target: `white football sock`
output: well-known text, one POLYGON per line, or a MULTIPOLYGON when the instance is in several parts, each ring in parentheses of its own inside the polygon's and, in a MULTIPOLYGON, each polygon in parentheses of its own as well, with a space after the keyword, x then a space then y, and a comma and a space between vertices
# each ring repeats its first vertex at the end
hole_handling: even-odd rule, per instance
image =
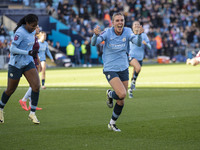
POLYGON ((35 112, 30 111, 30 114, 34 114, 35 116, 35 112))
POLYGON ((115 124, 116 122, 116 120, 115 122, 112 118, 110 121, 110 124, 115 124))
POLYGON ((32 88, 30 86, 28 90, 29 91, 27 91, 22 100, 23 101, 27 101, 28 98, 31 97, 32 88))

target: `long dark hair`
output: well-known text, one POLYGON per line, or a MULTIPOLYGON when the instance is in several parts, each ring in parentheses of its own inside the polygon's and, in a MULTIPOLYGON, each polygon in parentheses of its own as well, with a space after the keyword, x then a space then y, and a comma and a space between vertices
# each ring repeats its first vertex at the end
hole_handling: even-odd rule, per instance
POLYGON ((38 17, 34 14, 29 14, 25 16, 17 23, 17 26, 14 30, 14 34, 16 31, 21 25, 26 24, 26 22, 30 24, 30 23, 37 22, 38 22, 38 17))

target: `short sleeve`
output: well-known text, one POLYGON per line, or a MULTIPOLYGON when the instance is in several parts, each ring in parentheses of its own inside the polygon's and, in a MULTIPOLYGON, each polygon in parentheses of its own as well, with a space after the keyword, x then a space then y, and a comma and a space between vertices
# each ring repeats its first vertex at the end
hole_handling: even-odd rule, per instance
POLYGON ((107 37, 108 32, 107 28, 106 30, 102 31, 99 36, 100 37, 102 38, 102 41, 105 41, 107 37))
POLYGON ((12 43, 16 45, 19 45, 23 39, 23 34, 20 32, 16 31, 14 35, 14 37, 12 43))

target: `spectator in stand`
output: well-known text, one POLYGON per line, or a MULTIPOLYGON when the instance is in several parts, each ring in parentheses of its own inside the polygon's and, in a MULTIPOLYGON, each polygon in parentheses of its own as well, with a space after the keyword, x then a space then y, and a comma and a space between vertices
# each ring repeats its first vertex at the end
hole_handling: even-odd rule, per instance
POLYGON ((80 31, 81 31, 83 27, 85 29, 86 28, 84 24, 84 19, 82 18, 80 18, 80 24, 79 22, 80 27, 80 31))
POLYGON ((169 53, 168 48, 168 41, 166 36, 163 40, 163 46, 162 50, 164 55, 167 56, 169 56, 168 51, 169 53))
POLYGON ((54 8, 52 11, 52 17, 56 19, 58 19, 58 14, 56 10, 54 8))
POLYGON ((125 20, 126 20, 125 24, 126 26, 131 28, 133 20, 132 22, 132 14, 129 12, 127 12, 125 16, 125 20))
POLYGON ((96 6, 95 10, 96 18, 101 19, 102 19, 103 13, 103 8, 101 4, 101 1, 99 0, 97 0, 97 2, 95 6, 96 6))
POLYGON ((91 63, 91 46, 89 41, 87 39, 85 43, 86 45, 85 49, 86 47, 86 60, 85 64, 87 64, 89 68, 90 67, 92 66, 91 63))
POLYGON ((174 51, 175 43, 172 37, 173 36, 170 36, 168 42, 167 43, 168 47, 167 45, 167 49, 169 52, 169 54, 170 59, 171 61, 174 55, 174 51))
POLYGON ((105 28, 107 27, 111 27, 112 25, 111 18, 108 12, 106 11, 104 15, 104 24, 105 28), (107 24, 106 26, 105 24, 106 22, 107 24))
POLYGON ((87 7, 85 7, 84 10, 84 15, 83 16, 84 20, 85 20, 89 21, 90 19, 90 15, 89 15, 87 7))
POLYGON ((7 34, 6 33, 6 29, 5 29, 3 24, 1 24, 0 29, 0 35, 6 36, 7 34))
POLYGON ((73 30, 78 31, 76 30, 77 28, 77 18, 74 18, 72 22, 70 22, 70 25, 72 29, 73 30))
POLYGON ((82 28, 80 33, 80 37, 81 35, 84 39, 85 38, 87 33, 86 32, 85 28, 82 28))
POLYGON ((10 47, 8 40, 4 40, 3 44, 0 40, 0 55, 4 55, 8 56, 9 55, 9 51, 10 47))
POLYGON ((81 64, 80 57, 80 43, 78 42, 79 41, 75 39, 74 42, 75 52, 74 56, 75 58, 75 63, 76 65, 80 65, 81 64))
POLYGON ((6 34, 7 36, 6 31, 3 24, 1 24, 0 29, 0 41, 3 43, 5 39, 6 34))
POLYGON ((155 38, 156 43, 157 55, 157 56, 161 56, 162 54, 162 47, 163 47, 162 43, 162 39, 160 35, 157 35, 155 38))
POLYGON ((60 43, 61 42, 57 41, 55 47, 53 47, 60 51, 62 51, 62 49, 60 45, 60 43))
POLYGON ((150 40, 151 50, 153 54, 153 55, 154 60, 157 56, 156 42, 154 38, 155 37, 150 37, 149 40, 150 40))
POLYGON ((187 45, 187 41, 182 38, 180 43, 179 46, 178 53, 184 56, 185 56, 186 50, 188 43, 187 45))
POLYGON ((72 43, 71 41, 70 41, 66 48, 66 53, 69 58, 70 58, 72 63, 74 64, 75 63, 75 59, 74 61, 75 57, 74 59, 75 51, 75 47, 72 43))
POLYGON ((50 5, 47 5, 46 10, 46 11, 48 15, 52 15, 53 9, 50 5))
POLYGON ((71 8, 74 4, 74 0, 68 0, 68 4, 71 8))
POLYGON ((86 62, 86 51, 87 53, 86 46, 86 42, 85 40, 83 44, 82 42, 81 49, 81 50, 83 61, 83 67, 87 67, 86 62))
POLYGON ((92 18, 91 22, 90 23, 92 31, 93 30, 97 24, 97 22, 96 18, 92 18))

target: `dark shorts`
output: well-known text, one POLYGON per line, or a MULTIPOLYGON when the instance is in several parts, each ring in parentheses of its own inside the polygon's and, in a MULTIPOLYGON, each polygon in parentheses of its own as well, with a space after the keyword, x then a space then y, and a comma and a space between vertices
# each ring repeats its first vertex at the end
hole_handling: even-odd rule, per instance
POLYGON ((133 57, 129 57, 129 63, 134 59, 136 59, 139 63, 142 67, 143 61, 144 60, 137 60, 137 59, 133 57))
POLYGON ((108 81, 109 82, 111 82, 109 81, 115 77, 119 77, 121 81, 128 81, 129 79, 129 72, 128 67, 126 70, 117 72, 111 71, 107 72, 103 72, 105 75, 108 81))
POLYGON ((24 73, 25 72, 33 68, 35 68, 35 66, 33 62, 30 62, 28 65, 20 69, 16 68, 15 66, 9 65, 8 70, 8 78, 14 79, 17 80, 15 79, 20 79, 24 73))

